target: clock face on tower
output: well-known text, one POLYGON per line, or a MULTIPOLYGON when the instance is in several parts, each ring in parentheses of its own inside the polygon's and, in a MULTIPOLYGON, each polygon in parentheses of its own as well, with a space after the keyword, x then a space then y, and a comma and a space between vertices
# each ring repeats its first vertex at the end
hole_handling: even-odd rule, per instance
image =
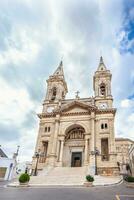
POLYGON ((106 109, 108 107, 107 103, 100 103, 99 108, 102 109, 106 109))
POLYGON ((48 107, 47 110, 48 114, 49 113, 53 112, 54 108, 55 107, 48 107))

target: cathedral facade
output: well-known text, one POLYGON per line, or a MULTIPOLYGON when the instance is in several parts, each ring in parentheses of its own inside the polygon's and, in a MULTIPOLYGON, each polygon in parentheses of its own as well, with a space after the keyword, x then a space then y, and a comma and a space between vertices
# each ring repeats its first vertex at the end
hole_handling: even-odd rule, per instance
POLYGON ((103 61, 103 59, 101 56, 97 70, 94 74, 93 79, 93 83, 94 97, 82 98, 79 97, 78 92, 74 99, 66 99, 66 95, 68 91, 67 84, 65 80, 62 61, 59 66, 53 75, 49 76, 47 83, 47 88, 45 100, 44 99, 42 113, 38 114, 40 120, 39 129, 35 151, 39 153, 38 167, 37 164, 37 159, 34 155, 32 165, 33 171, 37 166, 38 170, 43 170, 46 166, 59 167, 80 167, 87 166, 89 173, 94 174, 97 169, 97 174, 103 174, 114 175, 118 174, 117 158, 115 138, 114 127, 114 122, 116 110, 113 106, 113 99, 111 89, 111 80, 112 76, 111 72, 107 69, 103 61))

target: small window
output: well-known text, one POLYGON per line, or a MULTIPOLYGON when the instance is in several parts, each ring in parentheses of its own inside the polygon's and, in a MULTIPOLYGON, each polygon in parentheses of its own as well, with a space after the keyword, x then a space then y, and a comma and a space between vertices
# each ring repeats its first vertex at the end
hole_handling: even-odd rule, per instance
POLYGON ((45 127, 45 132, 47 132, 47 127, 45 127))
POLYGON ((105 123, 105 129, 109 128, 108 127, 107 123, 105 123))
POLYGON ((104 129, 104 124, 101 124, 101 129, 104 129))
POLYGON ((106 93, 106 87, 104 83, 101 83, 100 87, 100 91, 101 95, 105 95, 106 93))
POLYGON ((48 127, 48 132, 50 132, 50 127, 48 127))
POLYGON ((52 90, 52 96, 51 100, 55 100, 56 98, 57 90, 55 86, 52 90))
POLYGON ((109 153, 108 142, 108 138, 102 138, 101 141, 101 157, 102 161, 108 161, 109 159, 109 153))

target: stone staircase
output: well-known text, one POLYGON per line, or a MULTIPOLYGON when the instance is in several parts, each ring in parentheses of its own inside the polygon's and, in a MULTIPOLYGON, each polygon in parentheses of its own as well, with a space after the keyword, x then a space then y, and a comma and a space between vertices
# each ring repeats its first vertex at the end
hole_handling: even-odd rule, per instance
POLYGON ((48 168, 46 173, 45 169, 37 176, 32 176, 30 180, 30 185, 55 186, 61 185, 64 186, 82 186, 85 181, 85 177, 87 172, 87 168, 85 167, 56 167, 49 169, 48 171, 48 168))

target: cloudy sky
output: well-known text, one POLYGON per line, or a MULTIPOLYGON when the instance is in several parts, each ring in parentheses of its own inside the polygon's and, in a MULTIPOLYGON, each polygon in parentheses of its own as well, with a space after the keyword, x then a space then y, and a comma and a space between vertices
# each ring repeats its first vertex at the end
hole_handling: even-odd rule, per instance
POLYGON ((115 126, 116 130, 116 136, 123 137, 129 137, 134 139, 134 0, 109 0, 53 0, 0 0, 0 93, 0 143, 5 151, 10 157, 16 150, 18 144, 20 148, 19 160, 31 160, 34 150, 37 134, 39 121, 35 113, 41 112, 41 105, 45 95, 46 89, 46 80, 50 74, 54 72, 62 57, 63 61, 65 75, 69 90, 68 97, 74 98, 76 89, 80 91, 80 97, 87 97, 93 95, 93 90, 92 77, 98 65, 100 55, 102 55, 108 69, 110 69, 113 75, 112 82, 112 91, 114 98, 114 106, 118 109, 117 113, 115 126))

